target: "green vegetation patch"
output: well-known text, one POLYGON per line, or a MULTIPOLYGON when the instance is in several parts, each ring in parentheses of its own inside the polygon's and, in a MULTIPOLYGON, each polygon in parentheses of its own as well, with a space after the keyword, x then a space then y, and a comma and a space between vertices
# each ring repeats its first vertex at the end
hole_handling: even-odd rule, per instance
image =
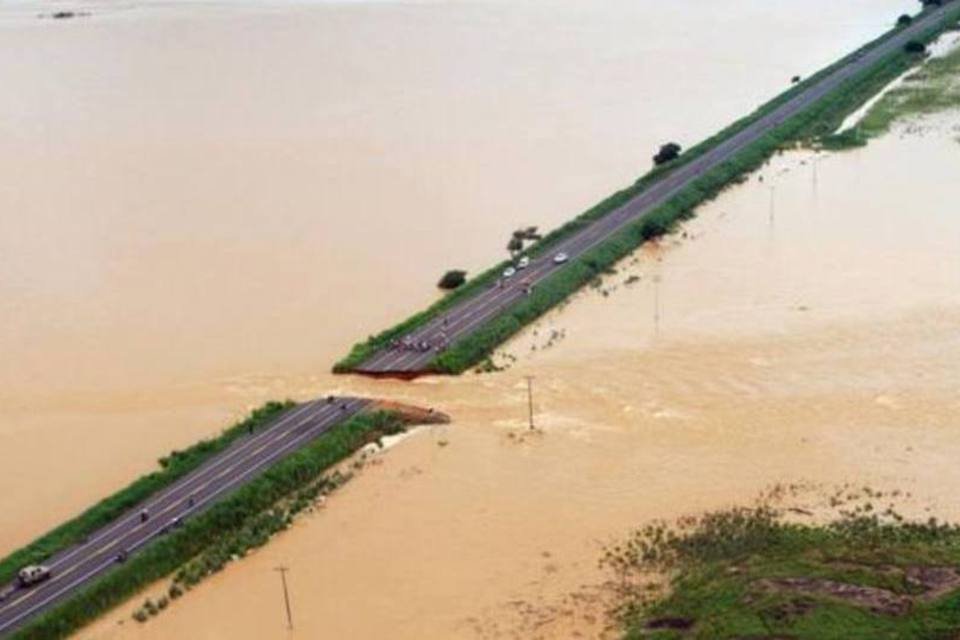
POLYGON ((602 563, 616 573, 620 600, 619 614, 625 639, 724 638, 787 638, 799 640, 920 639, 956 638, 960 628, 960 528, 935 521, 907 522, 891 506, 879 513, 871 502, 863 502, 826 525, 789 523, 782 512, 766 504, 715 512, 669 525, 660 521, 639 529, 621 545, 609 549, 602 563), (668 584, 650 578, 667 575, 668 584))
MULTIPOLYGON (((899 50, 876 66, 849 80, 837 90, 787 121, 738 153, 734 158, 700 177, 668 201, 590 250, 539 284, 533 293, 482 325, 476 332, 457 341, 434 359, 430 367, 435 372, 457 374, 488 358, 494 349, 531 322, 610 269, 644 242, 671 232, 677 224, 695 215, 695 208, 716 196, 730 186, 745 179, 747 175, 761 166, 776 152, 802 145, 814 145, 835 130, 849 113, 857 109, 891 81, 922 58, 899 50)), ((935 37, 935 30, 928 34, 928 39, 935 37)))
POLYGON ((313 442, 281 461, 204 512, 186 521, 183 527, 152 543, 74 597, 38 618, 10 637, 19 640, 45 640, 65 637, 149 584, 186 567, 176 582, 188 586, 204 575, 219 571, 230 556, 262 543, 270 533, 289 524, 290 510, 307 498, 297 493, 312 484, 332 465, 340 461, 367 443, 404 429, 405 421, 397 412, 361 413, 334 427, 313 442), (273 508, 275 504, 290 499, 290 506, 282 511, 273 508), (197 558, 200 564, 188 564, 197 558), (210 548, 215 552, 204 555, 210 548))
POLYGON ((863 119, 854 126, 824 140, 824 146, 830 149, 843 149, 863 146, 871 139, 886 134, 895 123, 906 118, 931 115, 960 107, 960 46, 942 57, 928 58, 919 69, 905 77, 903 82, 885 94, 868 110, 863 119))
MULTIPOLYGON (((435 359, 428 369, 440 373, 460 373, 487 358, 496 347, 534 319, 566 298, 644 242, 670 232, 679 221, 693 215, 694 208, 727 186, 741 180, 777 151, 800 143, 819 144, 836 130, 845 118, 906 70, 924 58, 901 50, 889 56, 871 69, 847 82, 831 94, 739 154, 735 160, 715 170, 631 227, 606 241, 604 245, 572 261, 548 281, 538 285, 535 293, 488 323, 471 336, 458 341, 435 359)), ((668 174, 701 156, 776 109, 838 68, 897 34, 903 27, 897 27, 837 62, 799 83, 717 134, 687 150, 675 160, 659 165, 628 187, 615 193, 547 235, 524 253, 533 256, 547 254, 560 242, 589 224, 621 207, 668 174)), ((396 338, 403 336, 446 312, 459 303, 494 285, 509 261, 503 261, 469 281, 425 310, 397 325, 354 346, 350 353, 333 367, 335 372, 348 372, 357 368, 396 338)), ((960 9, 955 8, 918 40, 927 44, 960 17, 960 9)))
POLYGON ((22 566, 41 563, 55 554, 79 542, 159 491, 175 482, 227 447, 238 438, 260 428, 276 419, 295 404, 290 400, 283 402, 270 402, 252 411, 248 417, 223 431, 219 436, 201 441, 182 451, 174 451, 159 460, 160 469, 147 474, 31 543, 0 560, 0 583, 10 582, 22 566))

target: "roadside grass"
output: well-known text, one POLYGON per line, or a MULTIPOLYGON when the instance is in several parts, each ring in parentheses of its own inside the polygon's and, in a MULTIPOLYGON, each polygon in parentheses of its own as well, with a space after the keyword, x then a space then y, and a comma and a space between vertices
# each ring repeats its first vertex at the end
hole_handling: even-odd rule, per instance
POLYGON ((183 450, 174 451, 159 460, 160 469, 146 474, 114 494, 102 500, 79 515, 50 531, 31 543, 0 560, 0 585, 14 579, 17 571, 25 565, 41 563, 58 552, 80 542, 87 536, 119 517, 136 505, 173 483, 198 467, 207 460, 225 449, 239 437, 262 428, 296 404, 288 400, 283 402, 271 401, 252 411, 245 419, 226 429, 217 437, 201 441, 183 450))
MULTIPOLYGON (((668 201, 587 252, 539 284, 531 295, 518 302, 468 336, 457 341, 432 361, 431 370, 440 373, 457 374, 488 358, 494 349, 527 325, 611 268, 642 244, 672 232, 679 223, 694 216, 696 207, 714 198, 727 188, 745 179, 747 175, 761 166, 775 153, 802 145, 814 145, 834 131, 849 113, 853 112, 895 78, 923 58, 899 50, 873 68, 851 79, 843 86, 808 109, 788 120, 756 142, 742 150, 732 159, 697 179, 668 201)), ((944 21, 944 26, 960 15, 960 10, 955 10, 953 15, 944 21)), ((935 29, 928 33, 926 40, 932 40, 940 31, 935 29)))
POLYGON ((824 146, 832 151, 865 146, 870 139, 879 137, 889 132, 894 123, 908 117, 930 115, 960 107, 960 46, 942 57, 929 59, 916 71, 905 78, 904 82, 884 95, 869 109, 860 122, 846 130, 825 139, 824 146))
POLYGON ((104 575, 83 591, 34 620, 9 637, 18 640, 46 640, 65 637, 151 583, 177 572, 177 589, 170 592, 180 594, 205 576, 220 571, 231 558, 265 542, 272 533, 288 526, 294 508, 301 509, 314 486, 319 491, 326 481, 316 482, 325 471, 367 443, 403 430, 408 422, 398 413, 390 410, 359 414, 336 426, 313 442, 276 464, 204 512, 186 521, 181 527, 154 541, 127 561, 104 575))
POLYGON ((787 638, 803 640, 898 638, 954 638, 960 629, 960 528, 950 524, 905 521, 891 507, 879 514, 867 501, 824 526, 786 521, 782 512, 766 504, 723 510, 669 524, 660 521, 637 530, 623 544, 609 548, 601 563, 615 573, 619 591, 618 614, 625 640, 688 638, 787 638), (667 586, 652 576, 669 577, 667 586))
MULTIPOLYGON (((712 172, 636 223, 610 239, 602 246, 574 260, 547 281, 538 285, 534 294, 487 323, 472 335, 456 342, 427 367, 434 373, 460 373, 486 359, 498 345, 577 290, 644 242, 670 232, 679 222, 692 216, 695 207, 716 195, 725 187, 742 180, 775 152, 802 143, 818 143, 832 134, 847 115, 858 108, 895 78, 922 60, 921 56, 898 51, 820 101, 741 153, 732 161, 712 172)), ((628 187, 615 193, 550 233, 526 251, 527 255, 536 256, 548 253, 555 245, 594 221, 621 207, 664 176, 699 157, 774 110, 837 68, 897 34, 902 28, 896 27, 856 51, 799 83, 717 134, 687 150, 676 160, 656 167, 628 187)), ((347 356, 335 364, 333 370, 339 373, 355 370, 392 340, 410 332, 447 312, 457 304, 492 286, 509 261, 505 260, 474 278, 428 308, 397 325, 354 346, 347 356)), ((930 42, 960 17, 960 10, 955 8, 919 41, 930 42)))

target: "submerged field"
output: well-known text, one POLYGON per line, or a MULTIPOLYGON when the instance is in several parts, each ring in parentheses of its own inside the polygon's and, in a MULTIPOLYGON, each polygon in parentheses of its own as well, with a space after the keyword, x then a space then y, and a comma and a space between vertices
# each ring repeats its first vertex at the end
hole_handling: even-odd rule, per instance
POLYGON ((435 279, 448 267, 479 268, 502 254, 503 234, 524 223, 556 224, 647 165, 647 150, 676 135, 699 140, 784 86, 792 75, 818 68, 881 30, 916 2, 805 3, 781 7, 745 0, 691 15, 686 6, 657 3, 570 3, 388 4, 225 12, 224 7, 124 12, 51 32, 10 22, 3 123, 20 123, 1 163, 19 180, 2 215, 3 238, 19 238, 0 258, 5 350, 0 441, 5 467, 32 491, 3 494, 5 548, 22 544, 144 471, 160 453, 192 442, 241 408, 271 397, 306 397, 334 390, 401 399, 450 412, 456 423, 419 432, 265 547, 214 575, 145 626, 130 620, 146 596, 134 597, 78 635, 83 638, 226 637, 255 640, 287 633, 276 566, 288 565, 296 633, 306 637, 443 639, 618 637, 610 573, 596 565, 603 552, 643 522, 726 508, 777 482, 863 483, 911 493, 903 509, 916 517, 960 518, 957 498, 960 286, 956 119, 924 120, 932 134, 920 139, 902 128, 849 155, 786 153, 709 205, 678 234, 631 256, 598 283, 517 336, 494 357, 503 372, 410 384, 329 377, 323 369, 351 341, 432 300, 435 279), (328 63, 329 82, 303 83, 303 59, 328 63), (533 375, 537 433, 526 432, 526 375, 533 375), (66 64, 70 82, 38 82, 53 64, 66 64), (358 68, 369 81, 343 99, 340 93, 358 68), (334 49, 358 62, 348 70, 330 63, 334 49), (692 56, 690 41, 725 54, 692 56), (172 32, 181 39, 176 50, 156 47, 172 32), (137 95, 138 111, 116 103, 137 95), (55 133, 62 147, 37 144, 55 133), (411 38, 390 39, 399 24, 411 38), (78 173, 78 158, 98 160, 78 173), (258 74, 265 59, 277 73, 258 74), (214 41, 222 55, 203 56, 214 41))

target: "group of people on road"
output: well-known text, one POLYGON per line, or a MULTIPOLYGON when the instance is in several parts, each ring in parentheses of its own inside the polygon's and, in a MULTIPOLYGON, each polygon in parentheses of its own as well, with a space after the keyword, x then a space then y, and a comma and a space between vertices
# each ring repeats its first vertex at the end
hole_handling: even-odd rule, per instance
POLYGON ((449 345, 449 339, 445 330, 449 323, 449 317, 443 317, 441 321, 442 329, 432 337, 416 340, 408 336, 392 339, 389 346, 392 351, 407 351, 423 353, 427 353, 431 351, 440 352, 446 349, 449 345))

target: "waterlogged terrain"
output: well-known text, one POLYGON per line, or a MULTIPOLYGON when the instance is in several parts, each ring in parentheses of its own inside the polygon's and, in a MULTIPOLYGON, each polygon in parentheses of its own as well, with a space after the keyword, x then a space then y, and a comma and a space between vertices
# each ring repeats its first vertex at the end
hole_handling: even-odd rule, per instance
POLYGON ((276 637, 286 630, 276 565, 288 565, 296 633, 305 637, 414 638, 595 637, 609 624, 607 575, 596 566, 603 547, 641 522, 739 503, 775 482, 864 483, 911 492, 914 513, 960 517, 954 496, 960 350, 954 331, 960 316, 960 220, 948 204, 958 199, 956 117, 924 121, 925 137, 900 129, 851 154, 788 154, 709 205, 676 236, 636 254, 611 275, 526 331, 495 358, 505 372, 403 383, 328 376, 329 362, 358 336, 424 305, 440 272, 452 265, 475 269, 500 256, 508 231, 526 222, 551 227, 645 169, 649 149, 671 137, 687 144, 722 127, 779 89, 793 73, 807 73, 877 33, 912 2, 779 7, 744 0, 719 9, 611 2, 602 12, 577 2, 384 5, 137 7, 62 24, 7 14, 0 27, 19 57, 0 56, 0 75, 15 89, 0 96, 5 147, 0 164, 8 177, 0 219, 0 337, 4 346, 0 462, 31 491, 3 493, 4 548, 19 545, 135 476, 163 451, 185 445, 265 398, 341 391, 389 397, 440 408, 456 418, 452 425, 424 430, 402 442, 290 531, 209 581, 144 626, 129 619, 139 599, 109 615, 81 637, 276 637), (526 430, 526 375, 534 375, 537 433, 526 430), (172 32, 183 46, 157 47, 172 32), (691 41, 724 55, 700 56, 691 41), (62 64, 62 78, 37 72, 62 64))
POLYGON ((886 136, 862 150, 839 155, 803 153, 782 155, 749 183, 730 190, 662 246, 641 251, 602 283, 528 330, 497 358, 510 367, 502 373, 378 385, 389 395, 440 406, 457 417, 453 425, 422 432, 400 444, 309 519, 141 628, 122 609, 91 630, 89 637, 171 637, 202 628, 226 635, 255 638, 280 633, 284 620, 273 565, 291 565, 297 630, 307 635, 493 638, 597 637, 611 622, 603 613, 612 602, 608 573, 596 566, 603 549, 641 522, 742 503, 773 484, 814 483, 814 503, 846 482, 909 495, 899 507, 911 517, 960 518, 952 487, 960 478, 955 466, 960 352, 954 329, 960 317, 960 264, 955 251, 960 225, 948 204, 959 195, 953 176, 960 149, 947 133, 957 119, 927 122, 944 136, 886 136), (537 433, 526 430, 526 375, 534 375, 537 433))
POLYGON ((912 8, 910 0, 821 3, 832 19, 798 5, 774 9, 756 0, 689 9, 656 2, 561 2, 241 4, 84 4, 94 15, 66 21, 36 19, 46 8, 25 1, 0 7, 0 132, 2 136, 0 203, 0 464, 29 491, 3 492, 0 505, 8 523, 0 532, 0 547, 20 545, 143 472, 159 455, 197 440, 267 399, 327 392, 329 366, 353 341, 425 305, 441 272, 456 265, 474 271, 502 256, 507 234, 522 223, 553 227, 645 170, 654 147, 670 137, 687 144, 709 135, 780 90, 794 73, 809 73, 885 29, 896 14, 912 8), (689 42, 724 55, 700 56, 689 42), (711 109, 699 108, 700 96, 711 95, 711 109), (680 79, 671 71, 681 62, 687 71, 680 79))

